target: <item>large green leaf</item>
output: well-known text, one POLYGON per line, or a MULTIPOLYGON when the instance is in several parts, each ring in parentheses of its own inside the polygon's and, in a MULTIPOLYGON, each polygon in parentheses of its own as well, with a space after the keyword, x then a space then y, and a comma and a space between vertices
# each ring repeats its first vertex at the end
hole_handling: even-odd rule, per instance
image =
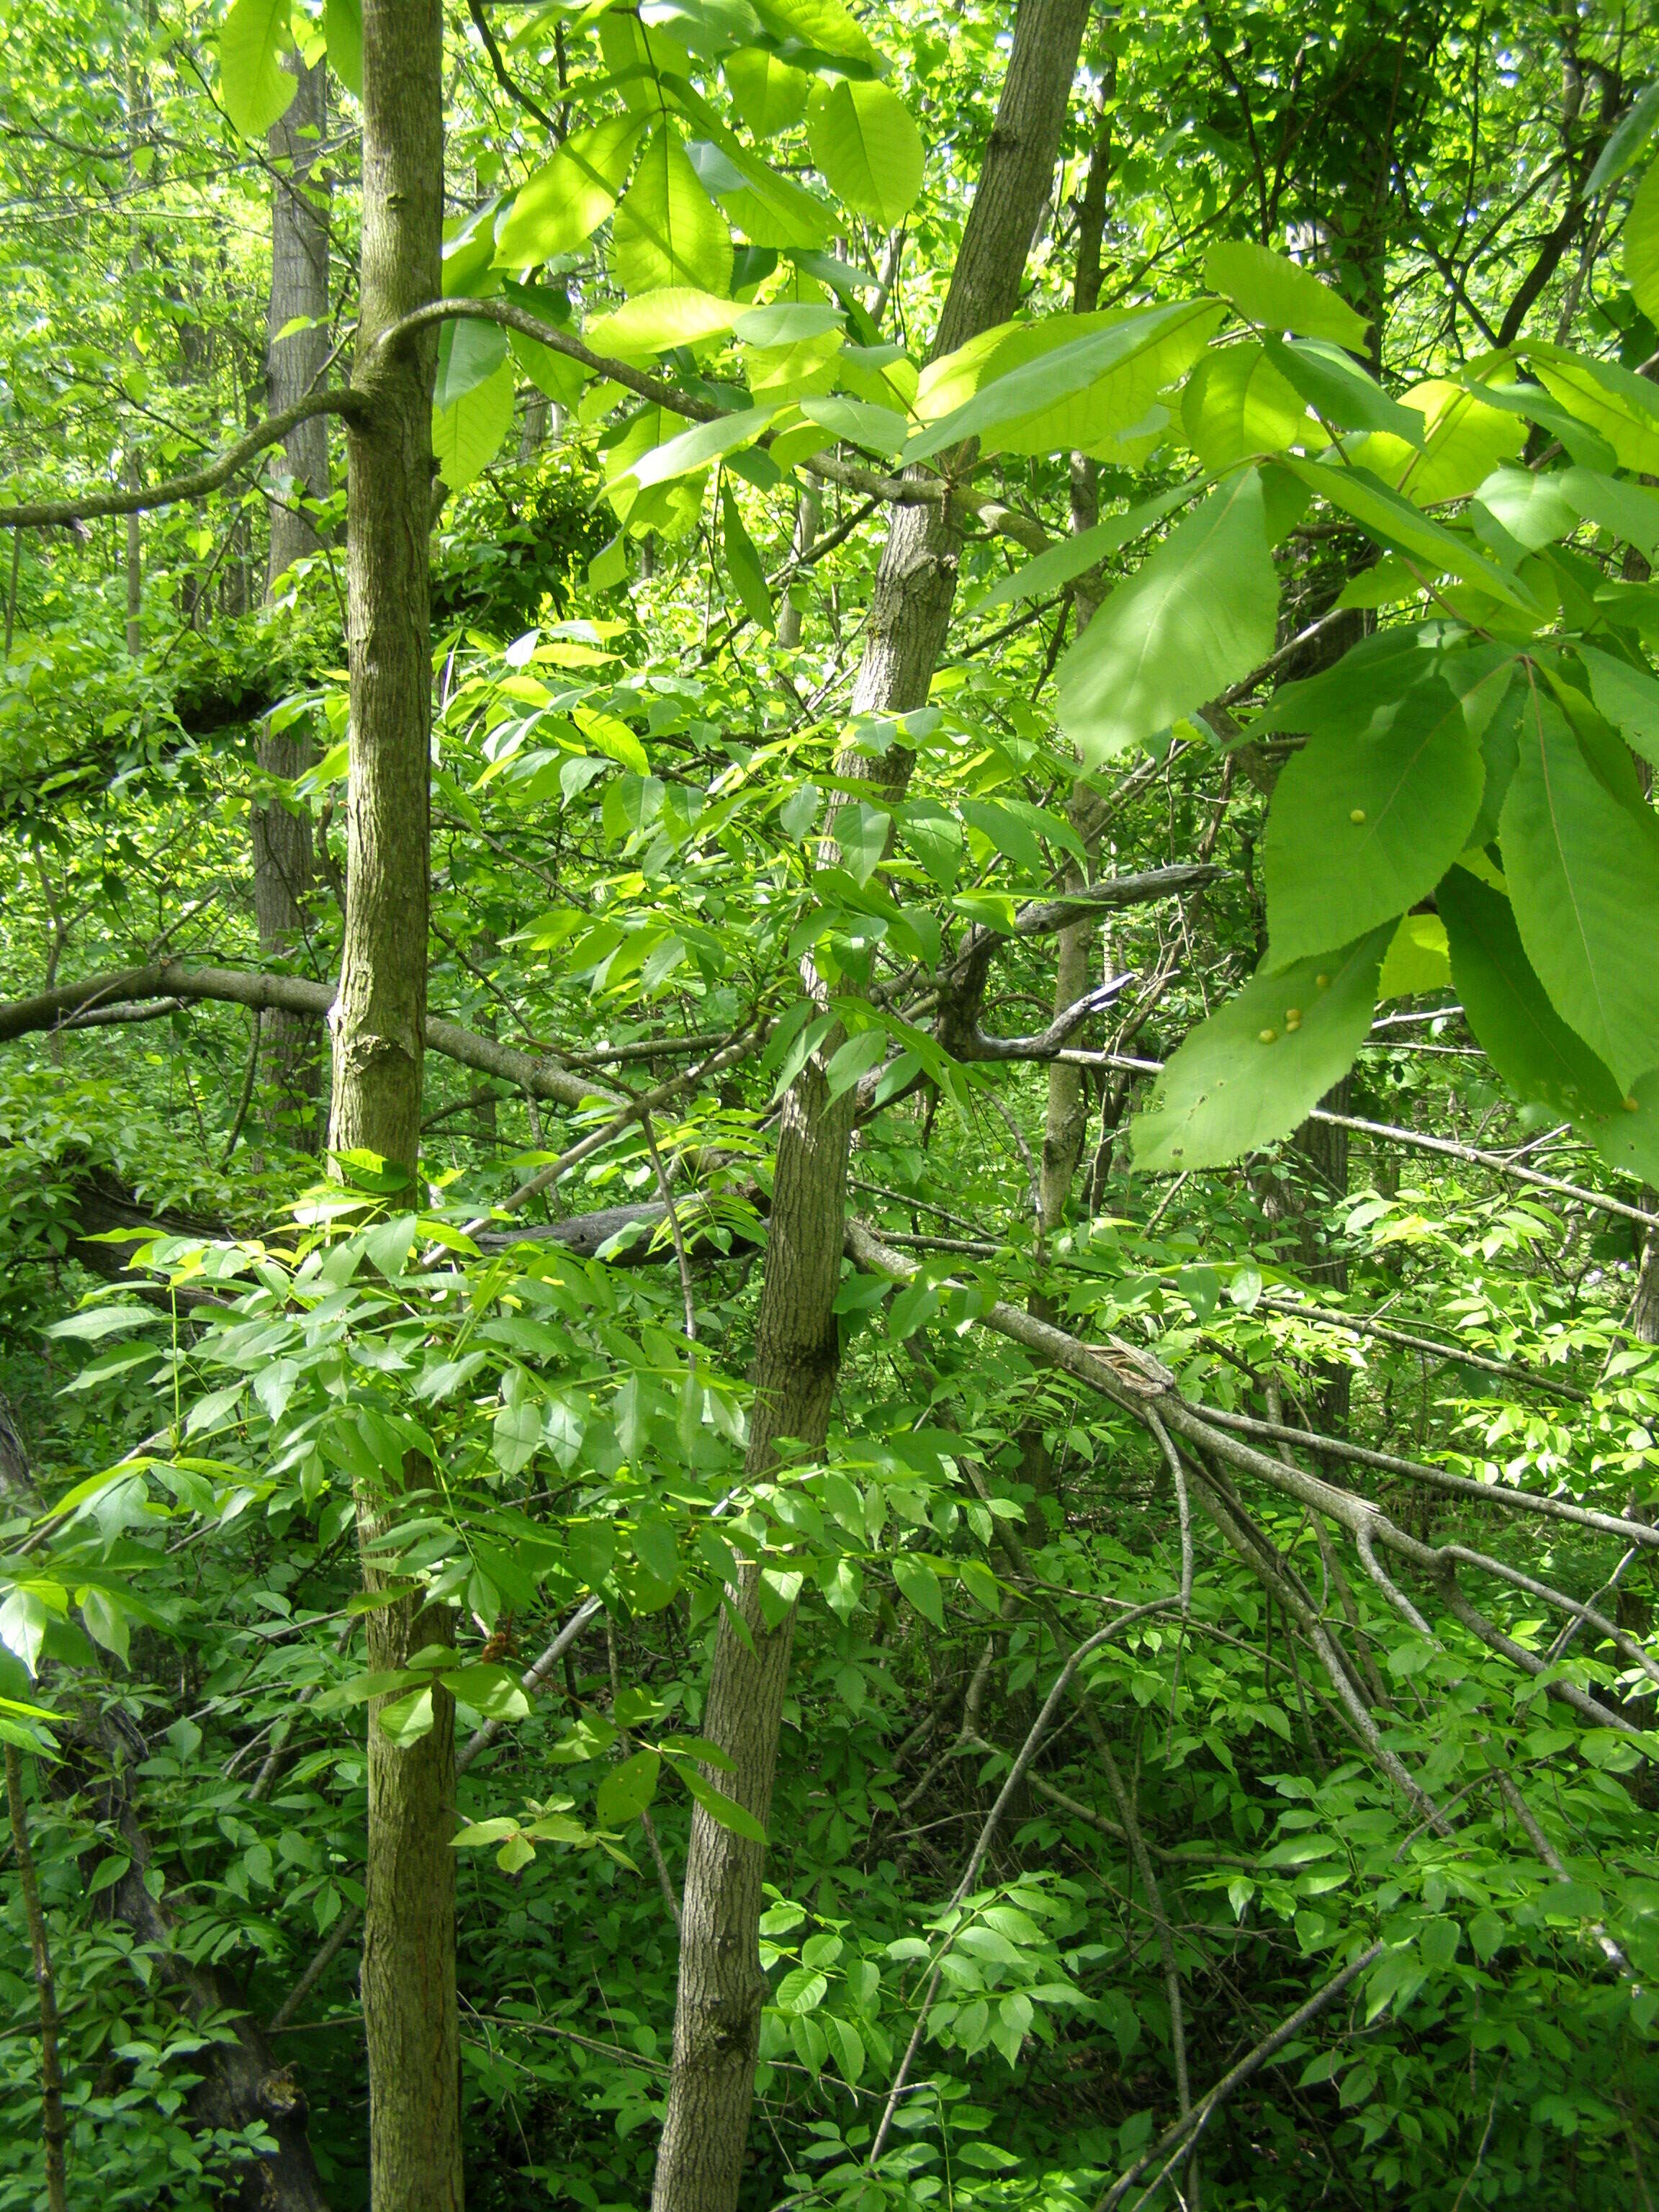
POLYGON ((741 303, 690 287, 677 286, 641 292, 611 311, 593 318, 584 328, 583 341, 595 353, 632 360, 692 344, 729 331, 745 312, 741 303))
POLYGON ((1305 400, 1274 367, 1260 342, 1250 341, 1211 350, 1186 382, 1180 414, 1187 439, 1206 469, 1216 473, 1259 454, 1280 451, 1292 443, 1324 442, 1324 434, 1310 415, 1305 400))
POLYGON ((1215 492, 1178 525, 1134 576, 1117 586, 1059 664, 1057 713, 1062 726, 1091 767, 1170 725, 1246 675, 1273 650, 1279 586, 1267 543, 1261 479, 1249 469, 1215 492))
POLYGON ((1574 465, 1551 478, 1583 518, 1635 544, 1650 562, 1659 552, 1659 495, 1640 485, 1585 466, 1574 465))
POLYGON ((1421 443, 1408 443, 1382 431, 1364 440, 1352 457, 1393 489, 1403 492, 1416 504, 1423 507, 1463 496, 1479 488, 1499 463, 1519 453, 1526 441, 1525 425, 1514 414, 1492 406, 1468 386, 1432 379, 1403 393, 1400 404, 1425 419, 1421 443))
POLYGON ((1620 465, 1638 473, 1659 474, 1659 392, 1643 378, 1612 362, 1574 354, 1558 347, 1536 343, 1527 349, 1541 382, 1566 411, 1587 425, 1611 446, 1620 465))
POLYGON ((921 188, 925 156, 921 138, 910 113, 898 96, 879 81, 854 82, 843 78, 832 82, 815 82, 808 102, 805 127, 814 162, 844 204, 888 229, 896 226, 914 205, 921 188))
POLYGON ((1418 412, 1396 402, 1357 363, 1340 349, 1322 341, 1285 341, 1270 336, 1264 343, 1268 359, 1282 377, 1314 408, 1323 422, 1340 429, 1384 434, 1411 447, 1421 447, 1426 436, 1425 425, 1418 412))
MULTIPOLYGON (((1078 449, 1103 458, 1121 458, 1117 441, 1163 432, 1171 418, 1158 396, 1181 380, 1203 353, 1222 313, 1213 303, 1200 301, 1149 332, 1103 374, 1072 393, 1048 398, 1042 406, 984 434, 981 448, 987 456, 1001 452, 1030 454, 1078 449)), ((980 381, 982 391, 1063 340, 1066 324, 1072 324, 1081 336, 1091 323, 1106 329, 1122 324, 1137 311, 1111 310, 1096 316, 1055 317, 1015 329, 996 348, 980 381)))
POLYGON ((1442 683, 1416 687, 1361 735, 1316 733, 1286 763, 1275 787, 1262 848, 1272 963, 1277 969, 1336 942, 1346 943, 1424 898, 1464 848, 1480 803, 1484 777, 1478 732, 1510 677, 1506 670, 1462 702, 1442 683))
POLYGON ((507 351, 507 332, 498 324, 471 318, 447 322, 441 325, 434 397, 434 408, 442 412, 489 380, 503 363, 507 351))
POLYGON ((286 112, 298 91, 298 77, 281 68, 279 56, 290 41, 289 0, 234 0, 220 35, 221 94, 225 109, 237 131, 245 138, 258 141, 286 112))
POLYGON ((1576 649, 1589 676, 1592 697, 1600 714, 1619 728, 1632 748, 1651 763, 1659 766, 1659 683, 1650 671, 1581 642, 1576 649))
POLYGON ((362 0, 325 0, 325 33, 328 62, 348 89, 361 98, 362 88, 362 0))
POLYGON ((665 121, 658 125, 647 143, 628 191, 617 205, 612 226, 611 269, 617 283, 630 295, 672 287, 689 287, 715 294, 729 291, 732 264, 732 240, 724 218, 705 191, 673 126, 665 121))
POLYGON ((812 79, 774 55, 757 48, 743 48, 723 58, 721 66, 738 113, 745 128, 757 139, 768 139, 799 124, 805 115, 812 79))
POLYGON ((1659 322, 1659 161, 1656 161, 1647 171, 1626 219, 1624 235, 1624 259, 1626 277, 1638 307, 1650 321, 1659 322))
POLYGON ((1603 1161, 1615 1170, 1631 1175, 1650 1186, 1659 1186, 1659 1073, 1658 1069, 1639 1079, 1620 1106, 1603 1116, 1585 1117, 1581 1132, 1590 1138, 1603 1161))
POLYGON ((1222 1166, 1289 1134, 1348 1069, 1370 1025, 1381 964, 1395 927, 1389 922, 1345 950, 1310 957, 1274 974, 1258 973, 1241 993, 1188 1036, 1159 1075, 1149 1108, 1131 1123, 1132 1147, 1135 1166, 1153 1171, 1222 1166))
POLYGON ((504 360, 485 380, 465 391, 453 404, 434 410, 432 430, 433 449, 444 484, 452 494, 474 479, 500 450, 513 421, 515 381, 513 363, 504 360))
POLYGON ((728 483, 720 487, 721 519, 720 545, 721 567, 750 621, 769 632, 775 629, 775 613, 761 559, 744 522, 728 483))
POLYGON ((654 1750, 642 1749, 633 1753, 605 1777, 595 1795, 595 1814, 599 1823, 605 1827, 624 1826, 648 1808, 655 1794, 661 1763, 660 1755, 654 1750))
POLYGON ((629 478, 641 490, 706 467, 712 461, 755 441, 772 418, 775 410, 744 408, 696 425, 652 447, 634 459, 623 476, 611 479, 613 489, 622 490, 629 478))
POLYGON ((1521 1099, 1540 1101, 1570 1115, 1611 1111, 1621 1105, 1622 1095, 1608 1070, 1557 1014, 1525 953, 1510 902, 1501 893, 1462 868, 1454 867, 1437 888, 1436 904, 1446 932, 1454 984, 1471 1028, 1503 1080, 1521 1099))
MULTIPOLYGON (((918 392, 918 410, 929 423, 906 448, 906 460, 924 459, 971 437, 987 437, 1042 416, 1071 395, 1088 393, 1149 354, 1162 363, 1164 343, 1203 329, 1217 311, 1208 303, 1182 303, 1138 310, 1111 319, 1059 317, 1026 329, 988 334, 931 368, 918 392), (953 392, 965 386, 969 394, 940 416, 931 404, 941 390, 953 392)), ((1103 416, 1098 428, 1111 427, 1103 416)))
POLYGON ((623 113, 609 118, 567 138, 547 164, 534 173, 519 192, 497 235, 495 258, 498 267, 526 268, 580 248, 612 211, 645 125, 642 118, 623 113))
POLYGON ((1139 536, 1172 508, 1191 498, 1195 480, 1175 487, 1120 515, 1068 536, 1022 567, 970 605, 975 613, 988 613, 1000 607, 1056 590, 1139 536))
POLYGON ((1577 510, 1562 490, 1560 477, 1554 472, 1535 473, 1523 468, 1499 467, 1475 487, 1479 501, 1511 538, 1531 551, 1570 534, 1580 523, 1577 510))
POLYGON ((1480 554, 1469 539, 1454 533, 1420 512, 1409 501, 1361 467, 1307 460, 1294 454, 1284 456, 1281 465, 1383 542, 1396 547, 1431 576, 1446 571, 1479 586, 1531 617, 1540 618, 1541 611, 1500 568, 1480 554))
POLYGON ((1370 325, 1337 293, 1288 258, 1258 245, 1241 240, 1212 244, 1206 257, 1204 270, 1206 283, 1231 301, 1243 315, 1273 334, 1291 331, 1358 350, 1364 349, 1370 325))
POLYGON ((1504 867, 1521 939, 1556 1009, 1625 1086, 1659 1061, 1659 824, 1644 807, 1617 796, 1591 763, 1557 705, 1534 686, 1522 714, 1517 768, 1499 821, 1504 867))
POLYGON ((641 112, 661 112, 666 107, 664 79, 685 77, 690 72, 690 56, 684 41, 659 21, 647 25, 637 13, 612 7, 600 16, 598 26, 599 40, 607 70, 629 108, 641 112))
POLYGON ((752 0, 754 12, 767 27, 782 40, 796 41, 818 54, 853 61, 879 74, 890 66, 854 17, 836 0, 752 0))

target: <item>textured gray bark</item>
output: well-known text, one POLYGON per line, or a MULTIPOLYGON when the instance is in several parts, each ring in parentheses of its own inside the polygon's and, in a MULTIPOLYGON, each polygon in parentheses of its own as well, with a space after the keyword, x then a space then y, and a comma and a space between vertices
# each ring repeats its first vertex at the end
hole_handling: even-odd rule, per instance
MULTIPOLYGON (((430 424, 436 333, 382 348, 383 331, 439 295, 443 167, 441 0, 364 0, 362 225, 356 388, 369 403, 349 434, 348 595, 353 738, 348 798, 348 907, 334 1030, 331 1144, 339 1152, 360 1147, 416 1175, 428 951, 430 659, 428 554, 432 475, 430 424)), ((434 1685, 433 1728, 407 1748, 392 1743, 370 1710, 367 1899, 362 1987, 370 2082, 370 2201, 376 2212, 459 2212, 463 2202, 454 1946, 453 1706, 434 1685)), ((371 1668, 396 1668, 426 1644, 449 1640, 446 1618, 410 1595, 365 1616, 371 1668)), ((367 1543, 396 1505, 366 1489, 359 1498, 359 1537, 367 1543)), ((364 1581, 371 1592, 382 1585, 386 1567, 365 1553, 364 1581)))
MULTIPOLYGON (((750 2116, 764 1984, 757 1955, 764 1852, 698 1811, 694 1815, 684 1889, 684 1919, 671 2092, 653 2182, 653 2212, 730 2212, 737 2199, 750 2116)), ((838 1366, 838 1337, 832 1305, 839 1274, 854 1094, 829 1103, 822 1065, 829 1042, 787 1093, 782 1111, 755 1358, 749 1472, 765 1473, 787 1437, 815 1449, 823 1444, 838 1366)), ((1048 196, 1089 0, 1024 0, 986 161, 932 350, 943 356, 1014 313, 1032 234, 1048 196)), ((854 702, 855 713, 896 715, 923 705, 947 630, 957 576, 959 536, 940 507, 896 507, 877 579, 854 702)), ((749 1631, 746 1644, 721 1614, 703 1729, 733 1762, 721 1785, 763 1822, 769 1818, 793 1619, 769 1630, 757 1608, 756 1577, 746 1573, 731 1600, 749 1631)), ((911 754, 894 744, 879 759, 849 750, 836 762, 837 775, 902 793, 911 772, 911 754)))
MULTIPOLYGON (((280 413, 320 386, 328 350, 330 263, 327 184, 317 164, 327 124, 326 65, 305 69, 295 54, 284 64, 297 74, 298 89, 289 110, 270 130, 272 265, 267 320, 267 396, 270 415, 280 413), (312 326, 281 337, 290 323, 307 318, 312 326)), ((309 813, 273 803, 252 809, 252 827, 256 917, 261 952, 278 958, 290 954, 304 941, 306 902, 315 876, 309 813)), ((295 1148, 315 1152, 322 1134, 315 1109, 320 1089, 322 1031, 314 1021, 280 1008, 265 1018, 262 1051, 264 1079, 295 1148)), ((327 417, 318 415, 295 426, 283 442, 281 497, 271 507, 267 598, 274 597, 294 562, 317 550, 319 541, 309 519, 296 510, 301 499, 325 497, 329 489, 327 417)), ((292 781, 312 765, 314 748, 303 721, 279 732, 264 727, 258 740, 258 764, 268 774, 292 781)))

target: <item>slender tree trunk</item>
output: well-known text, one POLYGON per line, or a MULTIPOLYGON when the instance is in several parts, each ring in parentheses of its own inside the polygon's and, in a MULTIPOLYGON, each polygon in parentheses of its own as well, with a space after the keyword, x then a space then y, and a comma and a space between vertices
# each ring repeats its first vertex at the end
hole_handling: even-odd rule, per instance
MULTIPOLYGON (((430 423, 436 335, 382 348, 387 326, 439 295, 443 171, 441 0, 364 0, 362 229, 358 346, 354 383, 370 404, 349 433, 348 592, 353 738, 348 798, 349 896, 334 1031, 331 1143, 337 1151, 364 1150, 416 1176, 428 945, 430 662, 428 554, 432 474, 430 423)), ((433 1728, 405 1748, 392 1742, 372 1710, 369 1729, 368 1898, 362 1981, 370 2083, 370 2200, 375 2212, 458 2212, 462 2203, 454 1947, 453 1706, 434 1684, 433 1728)), ((447 1639, 444 1618, 410 1595, 366 1616, 371 1668, 393 1668, 425 1645, 447 1639)), ((368 1543, 396 1506, 391 1496, 364 1492, 359 1499, 359 1537, 368 1543)), ((375 1590, 385 1568, 365 1555, 365 1583, 375 1590)))
MULTIPOLYGON (((819 530, 821 517, 818 501, 811 491, 803 488, 799 495, 791 550, 792 562, 798 566, 810 551, 819 530)), ((793 580, 778 611, 777 636, 780 646, 795 648, 801 643, 802 618, 800 610, 792 596, 795 586, 793 580)))
MULTIPOLYGON (((142 537, 140 515, 134 514, 126 516, 125 529, 125 645, 128 657, 137 659, 142 651, 142 537)), ((130 445, 125 457, 125 471, 128 489, 137 489, 143 483, 142 465, 137 451, 130 445)))
MULTIPOLYGON (((297 93, 288 111, 269 131, 268 153, 272 170, 271 277, 268 307, 266 383, 269 413, 278 413, 320 386, 329 354, 330 281, 329 182, 318 163, 328 126, 326 64, 307 69, 295 54, 285 64, 297 76, 297 93), (310 326, 281 336, 289 325, 303 318, 310 326)), ((311 520, 299 510, 300 501, 325 498, 329 488, 328 418, 318 416, 298 426, 283 442, 284 473, 290 481, 283 500, 271 507, 268 596, 297 559, 315 551, 320 541, 311 520)))
POLYGON ((66 2128, 64 2116, 55 1987, 46 1923, 27 1826, 20 1752, 9 1742, 4 1747, 4 1772, 14 1851, 29 1937, 37 1993, 41 2046, 42 2130, 48 2212, 67 2212, 65 2158, 66 2128))
MULTIPOLYGON (((1088 1114, 1083 1069, 1054 1061, 1049 1065, 1038 1195, 1039 1229, 1045 1241, 1060 1226, 1085 1144, 1088 1114)), ((1084 315, 1097 308, 1102 282, 1101 253, 1111 154, 1109 101, 1115 84, 1115 58, 1112 58, 1104 76, 1095 144, 1080 205, 1073 311, 1084 315)), ((1076 1003, 1090 986, 1092 951, 1102 925, 1086 918, 1058 933, 1053 1008, 1057 1016, 1076 1003)), ((1099 520, 1097 462, 1080 453, 1071 458, 1071 527, 1075 535, 1091 529, 1099 520)), ((1055 1488, 1054 1467, 1039 1425, 1021 1432, 1019 1475, 1042 1498, 1055 1488)), ((1097 573, 1087 572, 1073 586, 1073 610, 1076 635, 1082 635, 1100 600, 1097 573)), ((1027 1541, 1035 1546, 1047 1540, 1049 1532, 1039 1503, 1028 1506, 1027 1541)), ((1091 794, 1081 786, 1075 787, 1069 812, 1088 846, 1085 816, 1091 794)), ((1053 1300, 1040 1288, 1030 1294, 1030 1311, 1050 1323, 1058 1318, 1053 1300)), ((1066 872, 1068 888, 1079 888, 1085 880, 1084 871, 1069 862, 1066 872)))
MULTIPOLYGON (((653 2185, 654 2212, 728 2212, 736 2204, 748 2127, 764 1984, 757 1954, 763 1852, 698 1811, 694 1814, 683 1899, 683 1930, 671 2089, 653 2185)), ((783 1105, 752 1379, 755 1393, 747 1468, 766 1472, 784 1437, 817 1449, 824 1442, 839 1360, 835 1315, 854 1093, 830 1103, 823 1068, 834 1041, 802 1070, 783 1105)), ((994 128, 933 349, 945 354, 1014 312, 1032 234, 1049 191, 1089 0, 1022 0, 994 128)), ((856 714, 899 714, 923 705, 948 626, 957 575, 958 538, 936 505, 897 508, 879 568, 854 704, 856 714)), ((749 1571, 730 1596, 747 1634, 720 1616, 703 1730, 734 1762, 720 1783, 763 1822, 769 1817, 793 1618, 769 1630, 757 1606, 757 1578, 749 1571)), ((879 759, 849 752, 837 762, 837 775, 902 792, 913 757, 896 744, 879 759)))
MULTIPOLYGON (((327 184, 316 167, 327 123, 325 64, 307 70, 295 55, 287 63, 297 73, 298 90, 291 107, 270 131, 272 269, 268 311, 267 396, 270 412, 277 413, 316 388, 327 360, 330 267, 327 184), (311 326, 283 337, 289 325, 303 318, 311 326)), ((309 813, 273 802, 252 810, 255 909, 262 954, 282 959, 303 941, 307 901, 315 872, 309 813)), ((316 550, 320 541, 298 502, 326 497, 329 488, 327 420, 319 416, 299 426, 283 443, 286 483, 271 512, 266 599, 274 599, 294 562, 316 550)), ((264 1078, 287 1125, 284 1134, 298 1150, 315 1152, 321 1139, 316 1108, 320 1088, 320 1029, 315 1022, 278 1010, 264 1024, 264 1078)), ((301 721, 280 732, 264 727, 258 741, 258 766, 267 774, 292 781, 312 765, 313 750, 308 727, 301 721)))

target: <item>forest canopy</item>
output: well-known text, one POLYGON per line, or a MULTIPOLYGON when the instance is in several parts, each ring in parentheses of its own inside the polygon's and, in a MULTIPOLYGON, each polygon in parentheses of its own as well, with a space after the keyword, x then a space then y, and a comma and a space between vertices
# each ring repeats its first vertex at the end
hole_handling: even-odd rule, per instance
POLYGON ((0 0, 9 67, 0 109, 0 2211, 341 2212, 1280 2212, 1651 2207, 1659 2148, 1659 25, 1640 0, 1216 0, 1212 6, 869 0, 0 0))

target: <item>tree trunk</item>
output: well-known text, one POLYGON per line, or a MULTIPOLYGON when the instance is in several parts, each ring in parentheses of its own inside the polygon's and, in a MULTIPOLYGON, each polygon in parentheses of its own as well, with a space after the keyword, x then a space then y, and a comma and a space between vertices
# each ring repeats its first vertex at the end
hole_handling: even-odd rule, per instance
POLYGON ((4 1775, 15 1860, 24 1905, 36 1986, 41 2051, 42 2130, 48 2212, 67 2212, 65 2158, 66 2128, 64 2113, 55 1984, 45 1917, 29 1834, 23 1787, 21 1757, 15 1745, 8 1741, 3 1749, 4 1775))
MULTIPOLYGON (((436 333, 381 347, 386 328, 439 295, 443 159, 441 0, 365 0, 363 9, 362 241, 356 386, 370 404, 349 433, 348 592, 353 738, 348 798, 348 903, 334 1031, 331 1143, 336 1151, 366 1150, 416 1177, 428 947, 430 661, 428 553, 432 474, 430 426, 436 333)), ((370 2201, 376 2212, 458 2212, 462 2202, 454 1950, 453 1710, 434 1685, 433 1728, 406 1748, 393 1744, 372 1711, 369 1729, 368 1894, 362 1985, 370 2081, 370 2201)), ((387 1669, 445 1635, 443 1620, 410 1596, 367 1615, 370 1666, 387 1669)), ((395 1504, 365 1490, 359 1498, 359 1540, 367 1544, 395 1504)), ((365 1554, 365 1583, 374 1591, 385 1571, 365 1554)))
MULTIPOLYGON (((804 488, 799 494, 791 550, 791 564, 798 568, 810 550, 817 535, 821 517, 818 501, 811 491, 804 488)), ((778 611, 777 639, 779 645, 797 649, 801 642, 802 613, 793 595, 799 578, 793 578, 778 611)))
MULTIPOLYGON (((730 2212, 736 2203, 749 2122, 764 1984, 757 1951, 764 1853, 696 1809, 693 1818, 683 1899, 684 1922, 671 2089, 654 2179, 653 2212, 730 2212)), ((782 1437, 820 1449, 825 1438, 840 1355, 832 1304, 838 1279, 854 1093, 828 1103, 823 1068, 834 1039, 804 1068, 784 1101, 751 1380, 755 1392, 747 1468, 752 1475, 769 1469, 782 1437)), ((1022 0, 997 118, 933 350, 941 356, 1013 313, 1035 226, 1048 194, 1089 0, 1022 0)), ((949 623, 959 541, 937 505, 898 507, 880 563, 854 703, 855 714, 901 714, 924 704, 949 623)), ((793 1618, 769 1630, 757 1607, 757 1577, 746 1571, 731 1598, 749 1633, 745 1643, 721 1613, 703 1730, 734 1762, 720 1784, 764 1823, 769 1809, 793 1618)), ((878 760, 855 751, 841 757, 836 773, 902 792, 913 757, 896 744, 878 760)))
MULTIPOLYGON (((1060 1225, 1086 1139, 1087 1109, 1084 1071, 1056 1060, 1050 1062, 1039 1181, 1039 1228, 1044 1241, 1060 1225)), ((1115 57, 1111 57, 1103 75, 1097 137, 1080 206, 1073 310, 1079 314, 1091 313, 1097 306, 1102 281, 1101 252, 1111 153, 1109 100, 1115 87, 1115 57)), ((1097 920, 1084 919, 1058 934, 1053 1008, 1057 1017, 1077 1002, 1089 987, 1092 948, 1101 927, 1097 920)), ((1049 1531, 1038 1499, 1055 1489, 1054 1462, 1038 1424, 1021 1432, 1019 1476, 1038 1493, 1027 1508, 1026 1541, 1035 1547, 1047 1541, 1049 1531)), ((1097 463, 1075 452, 1070 464, 1071 527, 1078 536, 1098 522, 1097 463)), ((1099 602, 1099 571, 1089 571, 1073 586, 1073 612, 1076 635, 1081 636, 1099 602)), ((1043 1291, 1034 1290, 1028 1308, 1036 1317, 1053 1323, 1059 1318, 1054 1302, 1043 1291)), ((1080 786, 1074 787, 1071 814, 1089 848, 1085 817, 1090 794, 1080 786)), ((1066 885, 1078 888, 1085 881, 1083 871, 1068 863, 1066 885)))
MULTIPOLYGON (((269 132, 268 149, 272 168, 271 279, 268 308, 267 395, 270 413, 277 413, 312 392, 323 374, 327 356, 330 267, 327 184, 313 175, 327 124, 325 64, 307 70, 295 54, 287 63, 297 74, 299 89, 289 111, 269 132), (288 325, 303 317, 312 326, 283 337, 288 325)), ((309 813, 274 802, 252 809, 252 827, 256 918, 262 955, 281 959, 303 941, 307 897, 315 872, 309 813)), ((284 1135, 296 1149, 315 1153, 321 1139, 316 1109, 320 1086, 320 1030, 316 1022, 276 1009, 265 1020, 264 1079, 286 1125, 284 1135)), ((283 447, 287 482, 271 514, 266 599, 273 599, 295 561, 316 550, 319 541, 309 519, 296 510, 300 500, 325 498, 329 487, 327 418, 316 416, 291 432, 283 447)), ((264 727, 258 742, 258 765, 267 774, 292 781, 313 764, 313 749, 307 726, 301 721, 280 732, 264 727)))
MULTIPOLYGON (((137 658, 142 651, 142 544, 141 517, 137 513, 126 516, 125 531, 125 646, 129 658, 137 658)), ((142 464, 136 450, 129 444, 124 467, 128 489, 137 489, 143 483, 142 464)))

